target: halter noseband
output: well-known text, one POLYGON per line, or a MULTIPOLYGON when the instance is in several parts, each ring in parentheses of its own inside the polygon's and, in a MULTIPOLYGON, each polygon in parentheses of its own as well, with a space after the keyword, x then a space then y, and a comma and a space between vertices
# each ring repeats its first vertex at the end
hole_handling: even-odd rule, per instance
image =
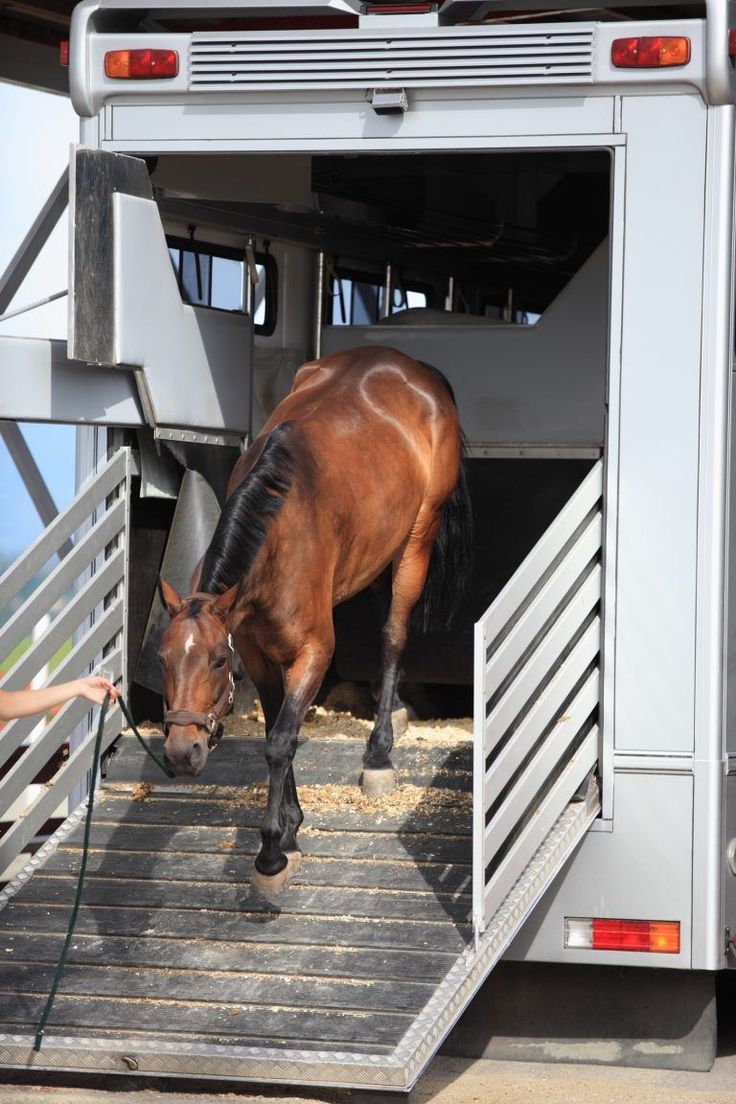
POLYGON ((228 681, 225 689, 212 708, 207 714, 186 709, 168 710, 164 711, 164 735, 168 736, 168 725, 192 725, 205 728, 208 734, 208 749, 213 749, 219 744, 223 730, 222 720, 232 709, 234 698, 234 685, 233 666, 235 654, 232 635, 227 633, 227 642, 230 653, 230 658, 228 670, 228 681))

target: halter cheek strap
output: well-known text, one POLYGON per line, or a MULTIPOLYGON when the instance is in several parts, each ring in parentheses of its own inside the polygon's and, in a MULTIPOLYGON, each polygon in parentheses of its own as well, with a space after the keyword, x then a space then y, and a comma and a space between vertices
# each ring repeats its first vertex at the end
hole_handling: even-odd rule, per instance
POLYGON ((228 681, 224 690, 210 711, 206 714, 185 709, 167 710, 164 714, 164 732, 167 736, 169 725, 183 726, 192 725, 205 728, 208 734, 208 748, 213 750, 221 740, 223 728, 221 721, 232 709, 234 698, 234 678, 233 674, 234 650, 232 635, 228 633, 227 640, 230 656, 228 672, 228 681))

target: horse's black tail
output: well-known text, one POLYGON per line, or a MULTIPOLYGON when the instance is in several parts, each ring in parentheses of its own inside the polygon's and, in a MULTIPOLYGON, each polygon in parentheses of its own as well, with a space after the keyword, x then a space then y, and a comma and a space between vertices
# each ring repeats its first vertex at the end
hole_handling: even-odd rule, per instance
POLYGON ((412 619, 412 627, 423 632, 440 631, 449 627, 459 607, 470 580, 473 566, 473 529, 472 506, 468 486, 465 453, 465 442, 463 438, 463 453, 457 484, 444 505, 440 528, 433 546, 426 583, 412 619))

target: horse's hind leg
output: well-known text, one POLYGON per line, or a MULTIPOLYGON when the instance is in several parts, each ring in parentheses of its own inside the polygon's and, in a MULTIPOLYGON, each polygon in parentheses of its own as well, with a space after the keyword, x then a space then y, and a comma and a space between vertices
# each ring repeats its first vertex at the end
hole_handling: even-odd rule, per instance
POLYGON ((378 796, 393 789, 395 785, 395 774, 390 757, 394 739, 392 717, 399 673, 399 663, 407 640, 409 619, 422 591, 428 572, 432 541, 411 536, 407 542, 398 560, 394 565, 391 602, 382 637, 382 668, 381 687, 375 726, 369 738, 363 761, 364 767, 362 786, 368 796, 378 796))
POLYGON ((266 810, 261 831, 262 845, 256 858, 251 884, 257 892, 269 899, 279 894, 284 887, 290 871, 282 839, 296 851, 296 833, 301 817, 292 770, 298 732, 306 712, 320 686, 332 654, 332 648, 312 643, 303 648, 296 660, 286 671, 284 700, 275 723, 267 735, 266 744, 266 758, 269 769, 269 786, 266 810))
MULTIPOLYGON (((391 568, 387 568, 370 586, 376 598, 378 606, 381 626, 384 627, 387 621, 390 609, 392 593, 391 568)), ((408 709, 399 694, 398 685, 401 673, 397 667, 397 672, 391 718, 394 737, 401 735, 406 729, 408 721, 408 709)))

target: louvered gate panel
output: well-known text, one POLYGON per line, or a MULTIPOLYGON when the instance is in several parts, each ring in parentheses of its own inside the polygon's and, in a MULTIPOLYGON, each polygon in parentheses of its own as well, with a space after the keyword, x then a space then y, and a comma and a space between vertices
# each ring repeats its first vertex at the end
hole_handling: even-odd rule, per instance
POLYGON ((474 912, 477 931, 483 931, 554 829, 565 817, 569 804, 598 759, 599 666, 601 637, 602 464, 600 460, 476 626, 475 779, 475 839, 474 912))
MULTIPOLYGON (((130 484, 134 467, 129 449, 120 449, 79 491, 73 500, 0 578, 0 608, 8 609, 15 601, 19 606, 0 629, 0 657, 17 656, 0 680, 0 689, 23 689, 67 642, 74 642, 53 673, 53 682, 65 682, 85 674, 101 661, 115 681, 123 677, 126 651, 125 607, 128 560, 130 484), (36 623, 56 610, 45 631, 28 648, 24 644, 36 623), (57 554, 60 560, 24 598, 29 583, 57 554)), ((4 726, 0 735, 0 815, 6 829, 0 842, 0 872, 6 879, 14 872, 12 866, 48 820, 54 816, 90 769, 96 733, 92 727, 75 748, 70 737, 93 708, 84 698, 73 698, 44 723, 35 716, 17 718, 4 726), (48 774, 44 785, 32 785, 43 769, 48 774), (67 745, 68 757, 59 753, 67 745)), ((122 731, 122 713, 117 705, 110 706, 101 742, 104 751, 122 731)))
POLYGON ((559 25, 531 30, 523 28, 444 28, 422 33, 399 30, 391 34, 361 31, 277 32, 193 33, 189 59, 189 88, 217 91, 235 88, 255 91, 342 88, 372 88, 384 86, 425 87, 479 85, 590 82, 592 78, 593 27, 585 25, 567 29, 559 25))

